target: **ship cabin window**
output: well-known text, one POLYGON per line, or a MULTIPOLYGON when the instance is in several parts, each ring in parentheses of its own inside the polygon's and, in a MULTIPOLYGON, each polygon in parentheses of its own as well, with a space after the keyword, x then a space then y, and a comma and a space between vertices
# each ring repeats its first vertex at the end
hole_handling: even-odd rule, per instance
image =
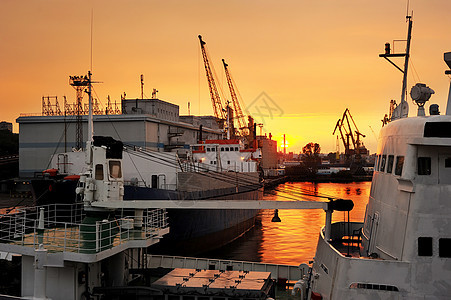
POLYGON ((382 169, 380 168, 381 162, 381 155, 378 155, 378 160, 377 171, 380 171, 382 169))
POLYGON ((386 159, 387 157, 386 155, 382 155, 382 158, 380 167, 380 171, 383 172, 384 172, 386 163, 386 159))
POLYGON ((151 175, 151 188, 159 188, 159 180, 158 175, 151 175))
POLYGON ((122 178, 121 165, 120 161, 115 161, 111 160, 110 162, 109 160, 109 167, 110 177, 113 178, 122 178))
POLYGON ((227 161, 227 164, 230 164, 230 161, 227 161))
POLYGON ((101 164, 96 164, 95 169, 95 179, 98 180, 103 180, 104 178, 103 165, 101 164))
POLYGON ((226 152, 229 151, 229 147, 226 147, 225 150, 226 152))
POLYGON ((216 152, 216 148, 211 148, 212 153, 213 152, 216 152))
POLYGON ((375 161, 374 170, 378 171, 378 168, 379 156, 376 156, 375 161))
POLYGON ((451 168, 451 158, 449 157, 445 159, 445 168, 451 168))
POLYGON ((239 151, 239 148, 237 147, 235 147, 235 151, 239 151))
POLYGON ((418 157, 418 175, 431 175, 431 157, 418 157))
POLYGON ((387 170, 386 172, 391 174, 392 173, 394 160, 394 155, 389 155, 388 158, 387 166, 387 170))
POLYGON ((419 237, 418 240, 418 256, 432 256, 433 252, 433 241, 432 237, 419 237))
POLYGON ((224 147, 220 147, 222 148, 219 150, 224 151, 224 147))
POLYGON ((401 176, 404 162, 404 156, 397 156, 396 159, 395 171, 395 175, 401 176))
POLYGON ((442 257, 450 258, 451 256, 451 238, 440 238, 439 241, 439 256, 442 257))

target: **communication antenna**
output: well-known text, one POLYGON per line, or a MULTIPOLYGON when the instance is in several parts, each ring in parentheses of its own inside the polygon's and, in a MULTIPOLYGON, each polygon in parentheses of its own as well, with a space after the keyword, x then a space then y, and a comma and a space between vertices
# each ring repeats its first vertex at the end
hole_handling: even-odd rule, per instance
POLYGON ((90 49, 90 69, 92 72, 93 68, 92 66, 93 64, 93 9, 92 7, 91 14, 91 25, 90 40, 91 44, 90 49))
POLYGON ((406 42, 406 48, 404 53, 392 53, 391 50, 390 43, 385 43, 385 53, 378 56, 384 58, 400 71, 403 73, 402 90, 401 95, 401 99, 400 104, 396 107, 392 116, 391 117, 391 121, 400 118, 404 118, 408 116, 408 112, 409 108, 406 99, 407 77, 408 69, 410 54, 411 36, 412 28, 412 14, 405 17, 408 23, 408 30, 406 42), (391 60, 389 59, 395 57, 404 57, 404 68, 402 69, 391 60))
POLYGON ((144 99, 143 86, 144 88, 144 77, 142 73, 141 76, 141 99, 144 99))

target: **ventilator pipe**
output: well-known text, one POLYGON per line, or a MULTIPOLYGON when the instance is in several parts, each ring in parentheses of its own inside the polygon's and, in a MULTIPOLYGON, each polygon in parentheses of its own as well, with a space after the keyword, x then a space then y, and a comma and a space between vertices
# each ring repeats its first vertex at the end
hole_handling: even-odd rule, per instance
POLYGON ((44 299, 48 299, 46 296, 46 268, 45 266, 47 262, 47 250, 43 248, 43 244, 40 244, 38 249, 35 250, 35 258, 34 269, 35 267, 34 276, 34 290, 33 299, 39 300, 44 299))

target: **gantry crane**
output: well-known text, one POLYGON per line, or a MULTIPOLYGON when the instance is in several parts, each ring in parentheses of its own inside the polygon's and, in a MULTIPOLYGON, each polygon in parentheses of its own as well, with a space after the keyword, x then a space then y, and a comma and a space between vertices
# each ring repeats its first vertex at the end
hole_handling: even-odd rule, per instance
POLYGON ((245 136, 249 135, 249 129, 246 123, 246 118, 242 111, 240 101, 241 97, 237 89, 236 90, 236 85, 232 77, 228 68, 228 65, 223 58, 222 60, 223 64, 231 96, 232 103, 234 112, 234 117, 237 121, 238 125, 238 134, 241 136, 245 136))
POLYGON ((205 46, 207 44, 202 39, 201 35, 198 36, 199 39, 202 53, 205 69, 210 92, 210 97, 211 97, 214 114, 220 127, 223 127, 223 123, 227 117, 226 112, 221 101, 220 95, 215 82, 214 74, 210 65, 210 59, 205 46))
POLYGON ((349 110, 347 107, 343 114, 342 118, 337 121, 333 134, 338 130, 343 143, 345 148, 345 154, 348 160, 351 156, 355 156, 358 160, 362 154, 368 154, 368 151, 359 137, 366 137, 358 129, 349 110))

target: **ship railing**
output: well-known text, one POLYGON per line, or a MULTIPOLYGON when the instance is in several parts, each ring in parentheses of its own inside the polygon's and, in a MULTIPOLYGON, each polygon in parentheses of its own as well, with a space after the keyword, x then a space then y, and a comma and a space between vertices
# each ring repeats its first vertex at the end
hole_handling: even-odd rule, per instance
MULTIPOLYGON (((363 226, 363 222, 336 222, 331 225, 330 241, 336 250, 343 254, 356 256, 360 256, 359 252, 361 241, 361 231, 363 226)), ((323 228, 323 237, 324 233, 325 228, 323 228)))
POLYGON ((85 254, 92 254, 104 251, 131 241, 144 241, 160 236, 163 229, 168 227, 166 212, 162 209, 149 209, 143 211, 143 216, 135 217, 133 211, 118 211, 114 217, 107 219, 93 218, 85 215, 82 204, 68 205, 57 204, 59 205, 49 205, 30 208, 18 209, 13 213, 0 215, 0 243, 37 249, 41 244, 50 252, 69 252, 85 254))

